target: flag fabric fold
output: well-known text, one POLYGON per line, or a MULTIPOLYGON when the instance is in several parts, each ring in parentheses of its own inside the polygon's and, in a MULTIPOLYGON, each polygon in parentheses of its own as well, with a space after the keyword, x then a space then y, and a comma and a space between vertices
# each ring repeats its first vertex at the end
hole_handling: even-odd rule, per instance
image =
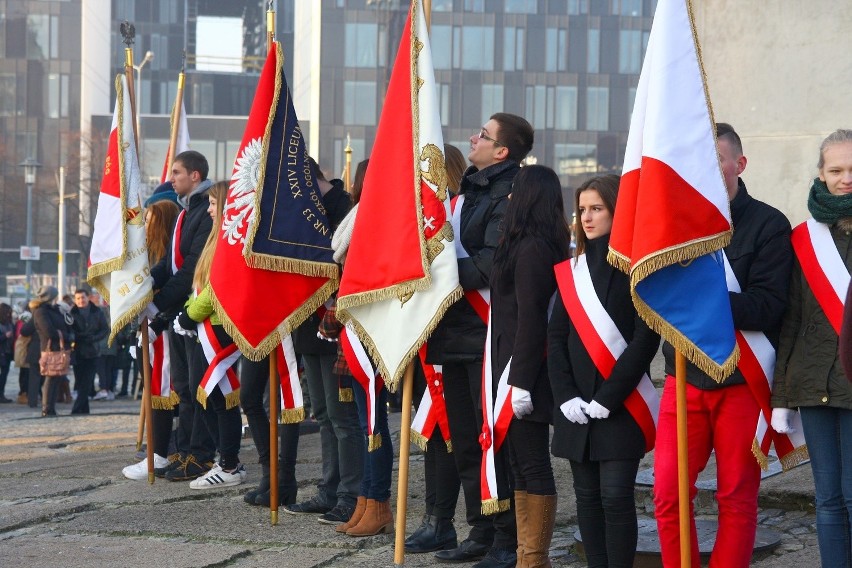
POLYGON ((88 264, 87 281, 97 288, 110 305, 111 327, 109 338, 110 343, 121 329, 135 318, 152 299, 153 295, 142 208, 142 184, 134 133, 129 91, 125 76, 118 75, 115 82, 117 96, 107 150, 88 264))
POLYGON ((394 391, 405 370, 449 306, 461 297, 452 229, 449 220, 449 196, 430 42, 421 0, 413 0, 401 39, 363 188, 338 298, 338 317, 345 322, 350 322, 390 389, 394 391))
POLYGON ((730 241, 731 225, 729 202, 718 160, 714 124, 690 8, 686 0, 660 0, 656 10, 636 94, 610 242, 609 261, 630 275, 632 296, 641 318, 712 378, 720 382, 734 371, 738 356, 722 258, 718 251, 730 241))
POLYGON ((223 326, 247 358, 259 361, 277 347, 287 335, 330 297, 337 285, 337 268, 332 259, 331 232, 316 182, 316 174, 308 165, 307 152, 283 72, 281 46, 276 42, 270 51, 260 77, 240 149, 237 154, 221 227, 217 228, 221 240, 214 255, 210 279, 214 306, 221 317, 223 326))

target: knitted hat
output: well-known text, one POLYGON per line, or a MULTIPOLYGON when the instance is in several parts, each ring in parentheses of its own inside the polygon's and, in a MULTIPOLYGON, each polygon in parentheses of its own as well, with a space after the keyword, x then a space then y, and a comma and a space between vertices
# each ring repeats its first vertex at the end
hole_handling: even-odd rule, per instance
POLYGON ((56 299, 58 295, 58 289, 52 286, 43 286, 37 291, 36 296, 39 301, 43 303, 49 303, 56 299))
POLYGON ((171 182, 167 181, 156 188, 150 197, 148 197, 144 203, 145 208, 156 202, 163 200, 169 200, 179 205, 177 198, 178 196, 174 190, 171 182))

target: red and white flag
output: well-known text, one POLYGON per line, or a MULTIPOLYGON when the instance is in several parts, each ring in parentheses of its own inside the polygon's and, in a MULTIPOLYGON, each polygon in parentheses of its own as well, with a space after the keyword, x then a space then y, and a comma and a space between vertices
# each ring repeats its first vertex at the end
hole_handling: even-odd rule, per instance
POLYGON ((90 284, 97 288, 110 305, 111 329, 109 339, 110 343, 117 333, 143 310, 153 297, 142 208, 142 185, 133 127, 133 120, 126 78, 120 74, 115 81, 117 97, 108 144, 90 252, 87 279, 90 284))
POLYGON ((391 390, 395 389, 405 370, 450 305, 460 298, 462 291, 458 283, 457 261, 449 217, 449 195, 443 151, 443 143, 429 37, 421 0, 412 0, 390 81, 364 185, 338 296, 338 317, 345 322, 350 322, 391 390))
POLYGON ((190 141, 186 112, 182 97, 175 101, 175 109, 173 109, 171 128, 175 127, 174 121, 175 121, 174 113, 176 109, 178 113, 177 120, 177 134, 175 148, 168 148, 166 157, 164 163, 161 179, 161 183, 164 183, 170 179, 171 163, 178 154, 190 149, 189 145, 190 141))

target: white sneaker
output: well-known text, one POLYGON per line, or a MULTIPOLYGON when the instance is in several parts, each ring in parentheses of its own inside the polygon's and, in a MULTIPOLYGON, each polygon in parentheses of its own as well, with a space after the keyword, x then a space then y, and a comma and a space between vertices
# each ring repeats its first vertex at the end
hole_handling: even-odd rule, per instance
MULTIPOLYGON (((135 464, 123 468, 122 473, 126 478, 133 480, 147 480, 148 473, 147 456, 145 459, 135 464)), ((154 468, 163 468, 170 464, 168 459, 157 454, 154 454, 154 468)))
POLYGON ((73 402, 74 401, 76 401, 78 396, 78 393, 75 389, 71 394, 73 402))
POLYGON ((99 390, 96 394, 92 399, 93 401, 104 400, 108 398, 108 391, 104 390, 99 390))
POLYGON ((196 479, 190 482, 190 488, 199 490, 226 487, 238 485, 243 483, 247 475, 243 464, 238 465, 235 471, 230 473, 223 470, 218 463, 208 472, 203 476, 196 479))
POLYGON ((109 401, 114 401, 115 399, 115 395, 113 391, 107 391, 106 400, 109 401))

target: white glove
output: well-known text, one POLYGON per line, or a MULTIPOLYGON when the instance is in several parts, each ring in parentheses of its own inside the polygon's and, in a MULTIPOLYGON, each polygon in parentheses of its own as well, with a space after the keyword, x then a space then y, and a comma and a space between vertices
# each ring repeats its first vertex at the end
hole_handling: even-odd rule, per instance
POLYGON ((337 343, 338 341, 337 339, 328 337, 324 335, 320 332, 318 330, 317 334, 317 338, 327 342, 333 343, 337 343))
POLYGON ((173 331, 177 334, 183 336, 188 336, 189 330, 184 329, 180 324, 177 317, 175 317, 172 324, 173 331))
POLYGON ((778 434, 787 434, 794 433, 796 430, 791 426, 793 417, 795 413, 795 410, 784 408, 773 408, 771 416, 771 426, 778 434))
POLYGON ((148 317, 149 322, 153 320, 159 312, 159 310, 153 302, 149 302, 145 309, 140 313, 140 321, 142 317, 148 317))
POLYGON ((588 424, 588 418, 584 412, 584 410, 588 408, 588 404, 581 397, 576 397, 560 405, 560 409, 563 414, 570 422, 578 424, 588 424))
POLYGON ((533 406, 530 392, 513 385, 511 393, 513 413, 517 418, 521 418, 533 412, 533 406))
POLYGON ((592 401, 585 410, 586 414, 591 418, 596 419, 605 419, 609 417, 610 411, 593 399, 592 401))

